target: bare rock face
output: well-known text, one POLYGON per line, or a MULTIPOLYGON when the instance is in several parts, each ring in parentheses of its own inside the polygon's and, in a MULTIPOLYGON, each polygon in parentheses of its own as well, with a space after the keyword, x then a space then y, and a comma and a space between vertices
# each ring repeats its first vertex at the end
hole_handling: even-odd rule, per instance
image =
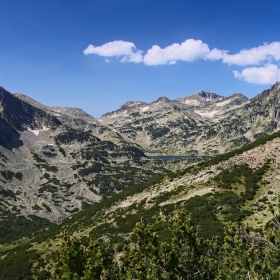
POLYGON ((23 143, 19 140, 20 132, 21 132, 29 128, 32 129, 36 129, 44 127, 57 126, 61 124, 58 119, 46 113, 42 110, 34 107, 28 103, 20 100, 11 94, 1 87, 0 88, 0 115, 1 137, 1 145, 5 147, 10 149, 14 146, 18 146, 23 143))

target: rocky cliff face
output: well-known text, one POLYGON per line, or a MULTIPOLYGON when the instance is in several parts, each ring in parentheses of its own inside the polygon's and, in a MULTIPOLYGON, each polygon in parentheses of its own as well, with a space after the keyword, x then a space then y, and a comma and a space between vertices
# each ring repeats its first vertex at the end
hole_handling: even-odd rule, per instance
POLYGON ((52 126, 56 127, 61 124, 59 120, 53 116, 48 114, 42 110, 34 107, 28 103, 22 100, 20 100, 5 90, 4 88, 0 87, 0 123, 1 133, 0 140, 1 145, 7 148, 11 149, 14 147, 18 147, 23 144, 19 138, 22 131, 29 129, 40 129, 44 127, 48 127, 52 126))

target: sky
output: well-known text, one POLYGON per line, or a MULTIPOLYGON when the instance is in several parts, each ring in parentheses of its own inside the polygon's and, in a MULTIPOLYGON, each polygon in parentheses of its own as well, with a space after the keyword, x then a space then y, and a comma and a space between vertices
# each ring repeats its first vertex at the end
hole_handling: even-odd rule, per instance
POLYGON ((0 86, 13 93, 22 93, 45 105, 51 106, 80 108, 97 118, 106 113, 117 109, 127 101, 138 101, 151 102, 163 96, 173 100, 202 90, 226 96, 236 93, 241 93, 250 98, 268 88, 280 79, 280 0, 211 0, 51 0, 0 0, 0 86))

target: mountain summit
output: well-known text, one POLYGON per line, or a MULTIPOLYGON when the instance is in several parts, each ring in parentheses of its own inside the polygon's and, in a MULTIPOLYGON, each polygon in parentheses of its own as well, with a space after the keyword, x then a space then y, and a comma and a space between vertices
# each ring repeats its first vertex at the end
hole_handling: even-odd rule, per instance
MULTIPOLYGON (((151 154, 188 155, 211 155, 230 150, 243 144, 251 142, 254 138, 247 123, 246 131, 249 133, 245 136, 245 132, 235 131, 230 124, 240 120, 246 110, 246 105, 251 101, 246 97, 239 93, 226 97, 204 91, 199 92, 179 98, 171 100, 166 97, 161 97, 155 101, 149 104, 143 103, 137 103, 137 106, 130 106, 129 109, 124 105, 118 110, 102 116, 98 120, 105 124, 128 141, 135 143, 151 154)), ((257 133, 265 133, 263 130, 257 133)))

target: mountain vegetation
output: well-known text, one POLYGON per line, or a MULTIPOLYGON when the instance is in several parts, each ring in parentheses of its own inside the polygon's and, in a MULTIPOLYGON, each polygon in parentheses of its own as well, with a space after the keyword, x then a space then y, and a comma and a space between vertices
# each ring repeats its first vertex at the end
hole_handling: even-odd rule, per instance
POLYGON ((21 94, 14 95, 0 88, 0 257, 1 279, 278 279, 279 272, 278 253, 279 240, 278 205, 280 163, 279 105, 280 83, 277 84, 250 100, 238 93, 227 98, 212 93, 202 92, 172 101, 164 97, 150 104, 139 102, 128 102, 118 110, 95 119, 79 109, 47 107, 21 94), (186 155, 187 151, 191 158, 169 162, 148 156, 157 154, 186 155))

